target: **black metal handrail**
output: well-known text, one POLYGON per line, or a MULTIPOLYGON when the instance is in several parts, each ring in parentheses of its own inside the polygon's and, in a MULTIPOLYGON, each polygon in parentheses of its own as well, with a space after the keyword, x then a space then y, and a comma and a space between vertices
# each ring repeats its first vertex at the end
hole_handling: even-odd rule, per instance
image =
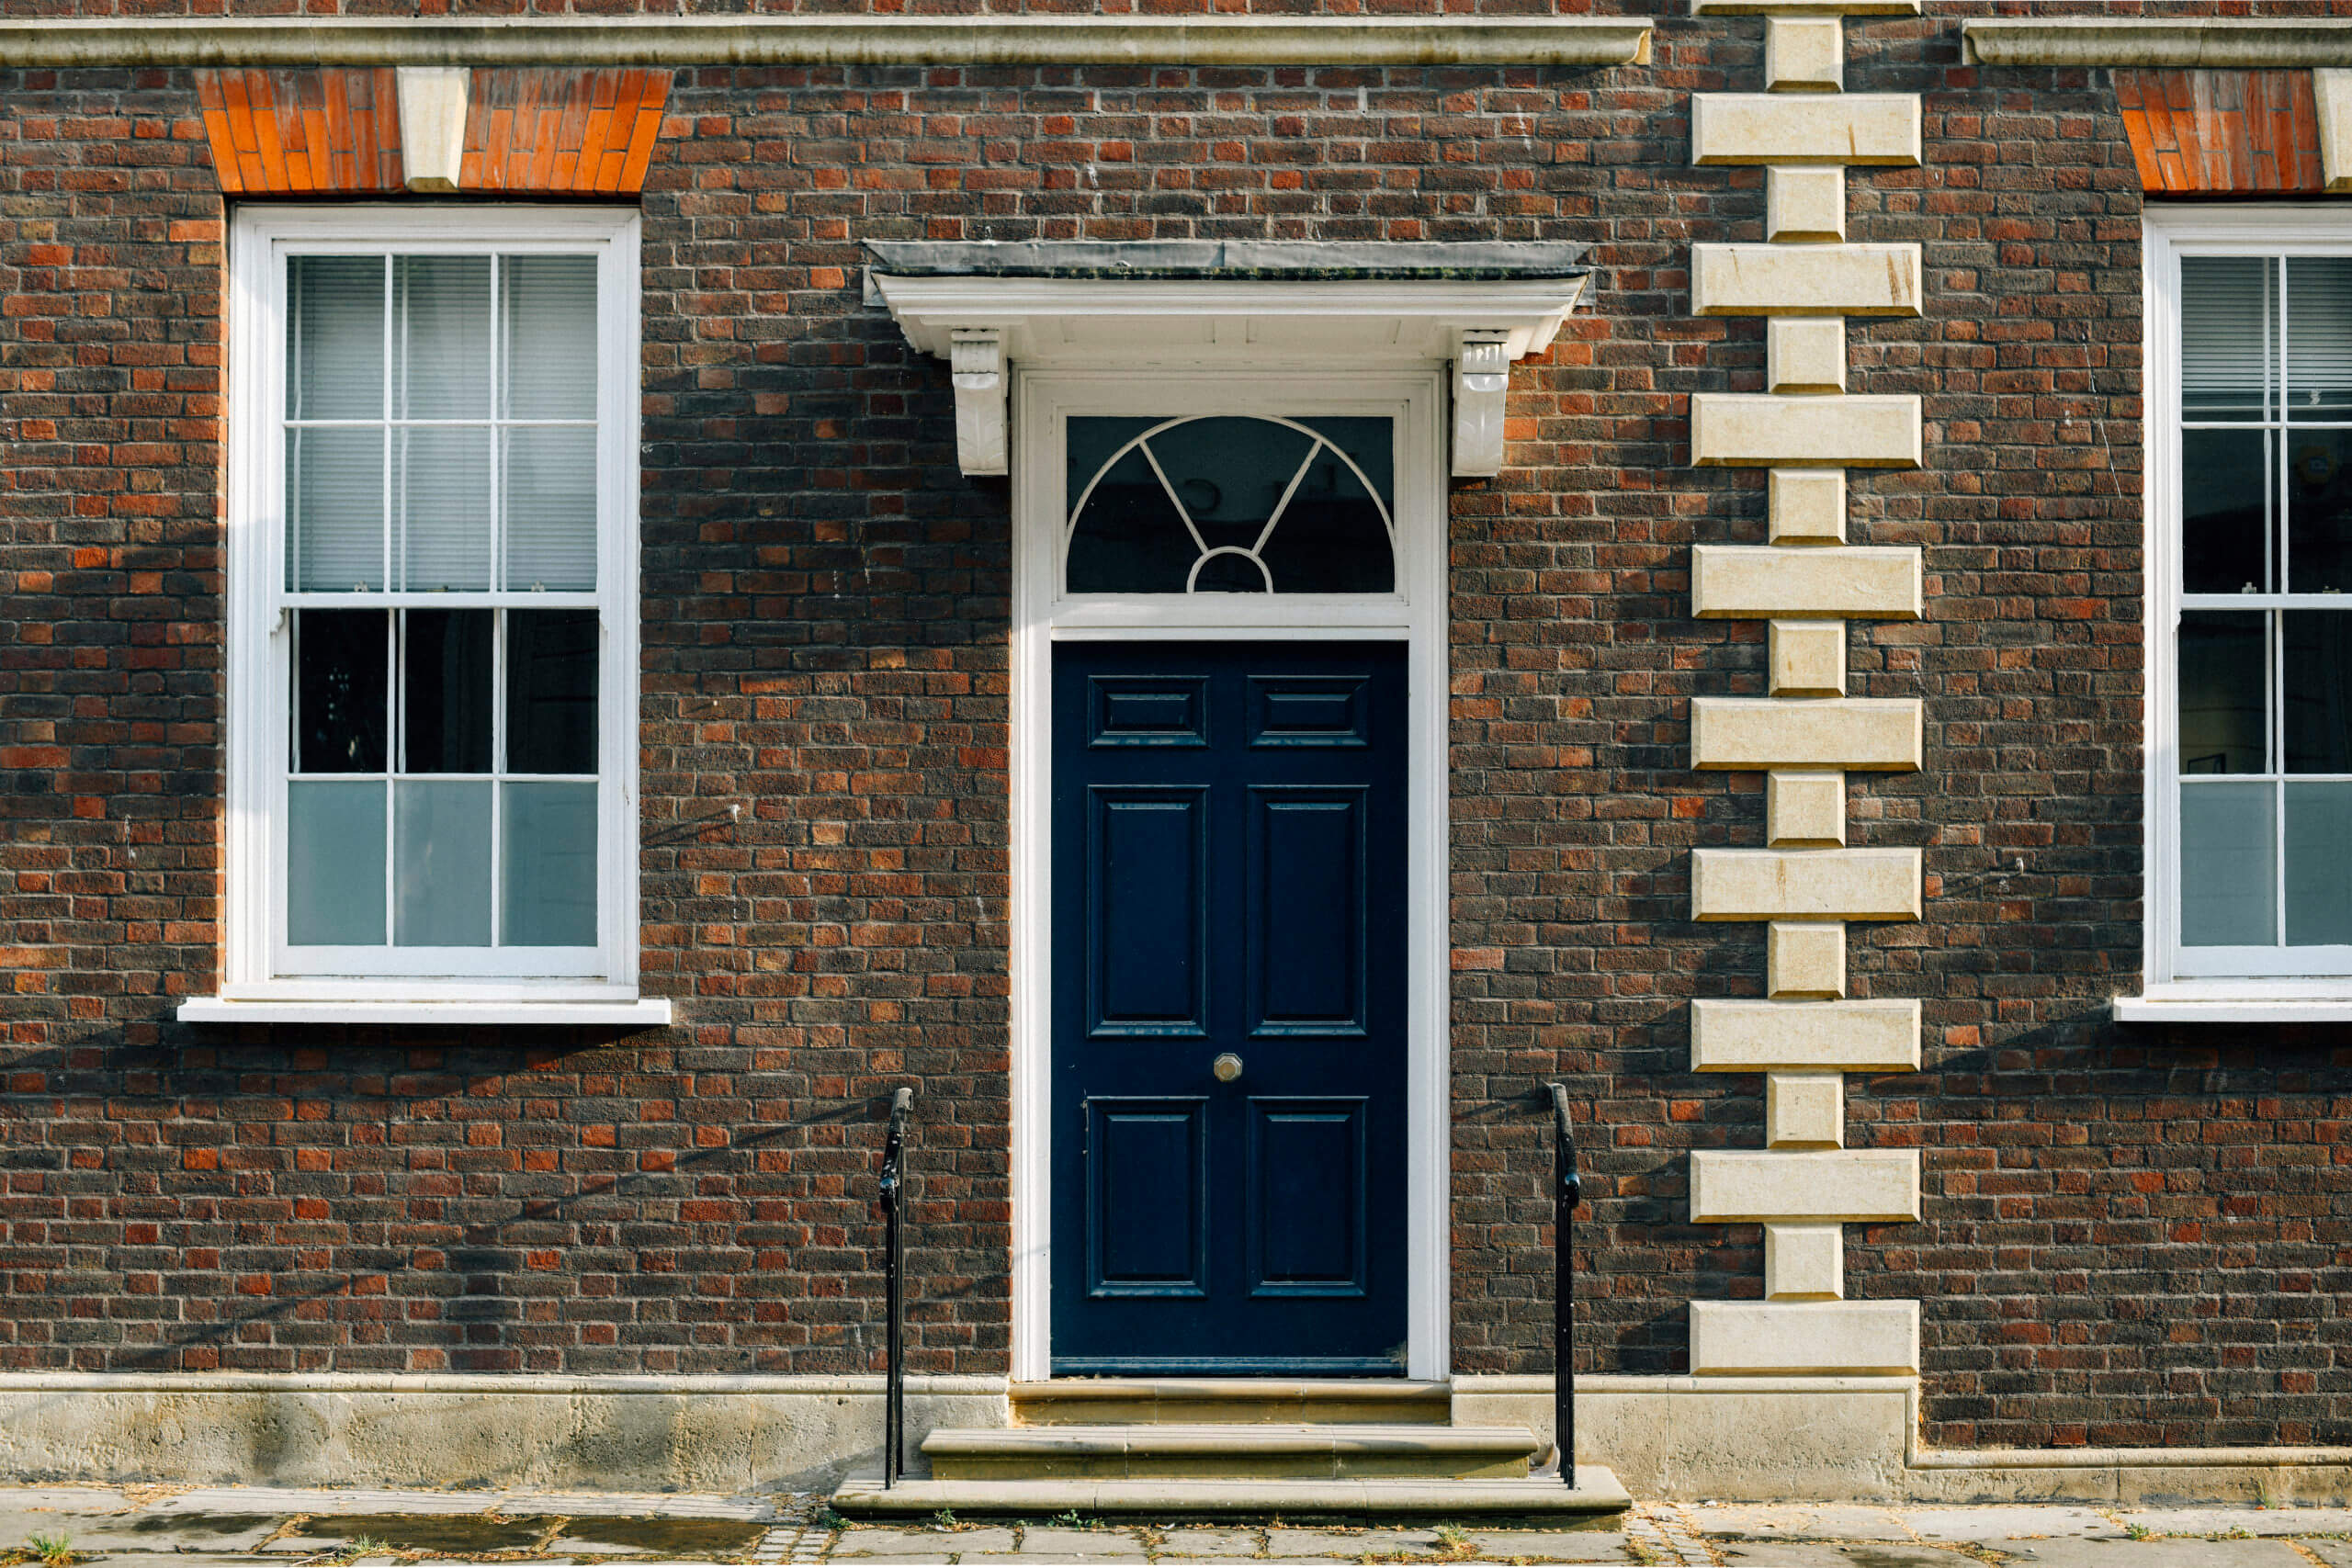
POLYGON ((892 1487, 903 1473, 904 1416, 903 1271, 904 1247, 901 1224, 904 1140, 915 1091, 903 1086, 893 1092, 878 1190, 886 1225, 886 1427, 884 1448, 884 1486, 892 1487))
POLYGON ((1563 1483, 1573 1489, 1576 1483, 1573 1348, 1575 1302, 1572 1254, 1574 1212, 1580 1200, 1580 1179, 1566 1091, 1561 1083, 1546 1084, 1554 1114, 1555 1141, 1555 1427, 1559 1467, 1563 1483))

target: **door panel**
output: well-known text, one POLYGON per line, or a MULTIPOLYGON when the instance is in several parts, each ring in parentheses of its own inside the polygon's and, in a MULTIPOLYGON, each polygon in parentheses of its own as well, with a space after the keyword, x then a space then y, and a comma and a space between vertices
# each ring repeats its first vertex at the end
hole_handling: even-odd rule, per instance
POLYGON ((1405 1342, 1406 664, 1403 644, 1061 644, 1055 652, 1053 825, 1053 1369, 1056 1372, 1396 1373, 1405 1342), (1224 1055, 1239 1065, 1228 1082, 1215 1072, 1224 1055))
POLYGON ((1361 1296, 1365 1289, 1364 1260, 1369 1226, 1365 1186, 1365 1106, 1363 1100, 1286 1100, 1252 1098, 1249 1107, 1249 1201, 1250 1289, 1252 1295, 1361 1296))

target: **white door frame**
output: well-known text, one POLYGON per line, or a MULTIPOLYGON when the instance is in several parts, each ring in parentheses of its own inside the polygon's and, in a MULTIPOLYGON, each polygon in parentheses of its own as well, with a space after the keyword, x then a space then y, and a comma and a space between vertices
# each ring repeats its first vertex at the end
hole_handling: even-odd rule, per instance
POLYGON ((1018 1383, 1049 1377, 1051 1304, 1051 662, 1053 643, 1069 640, 1397 640, 1408 643, 1408 944, 1407 1111, 1408 1377, 1442 1381, 1450 1368, 1450 1028, 1446 412, 1442 367, 1335 369, 1327 360, 1309 370, 1028 370, 1014 375, 1012 646, 1010 698, 1012 810, 1010 859, 1012 1084, 1012 1378, 1018 1383), (1295 416, 1393 413, 1398 420, 1394 502, 1400 593, 1387 596, 1182 594, 1080 599, 1060 592, 1061 525, 1066 515, 1060 434, 1068 414, 1279 413, 1295 416))

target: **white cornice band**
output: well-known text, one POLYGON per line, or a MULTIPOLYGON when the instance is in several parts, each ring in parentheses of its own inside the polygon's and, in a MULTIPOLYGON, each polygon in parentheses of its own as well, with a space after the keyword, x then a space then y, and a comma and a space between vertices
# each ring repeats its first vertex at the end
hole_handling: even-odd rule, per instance
POLYGON ((739 17, 435 18, 141 18, 0 20, 0 68, 552 66, 582 67, 800 66, 1605 66, 1648 62, 1652 23, 1646 18, 1330 17, 739 17))
POLYGON ((1971 63, 2003 66, 2276 69, 2352 67, 2352 19, 2188 19, 1999 17, 1969 19, 1962 24, 1964 59, 1971 63))

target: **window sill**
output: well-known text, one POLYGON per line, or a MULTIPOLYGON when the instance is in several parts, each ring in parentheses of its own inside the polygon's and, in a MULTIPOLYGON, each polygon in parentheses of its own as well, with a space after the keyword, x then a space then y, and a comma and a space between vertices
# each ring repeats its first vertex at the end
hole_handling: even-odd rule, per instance
POLYGON ((181 1022, 207 1024, 252 1023, 596 1025, 650 1028, 666 1026, 672 1022, 672 1004, 668 998, 551 1001, 519 999, 413 1000, 237 999, 215 997, 190 999, 180 1006, 177 1016, 181 1022))
POLYGON ((2352 994, 2334 997, 2291 997, 2203 994, 2189 996, 2159 994, 2114 998, 2111 1010, 2116 1021, 2127 1023, 2178 1023, 2278 1024, 2352 1021, 2352 994))

